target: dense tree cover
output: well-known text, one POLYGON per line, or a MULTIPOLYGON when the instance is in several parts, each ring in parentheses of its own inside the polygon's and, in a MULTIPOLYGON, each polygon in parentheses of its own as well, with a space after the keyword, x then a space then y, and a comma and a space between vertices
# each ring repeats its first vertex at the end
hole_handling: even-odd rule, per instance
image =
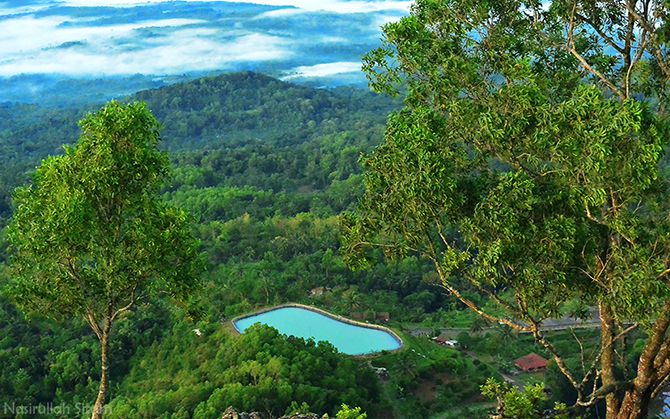
POLYGON ((82 112, 74 109, 60 110, 48 110, 32 105, 0 105, 0 159, 4 168, 0 173, 0 222, 4 227, 10 214, 12 189, 27 182, 30 178, 30 174, 40 160, 48 155, 62 153, 62 144, 71 142, 77 138, 78 130, 77 121, 81 118, 82 112))
MULTIPOLYGON (((401 88, 408 90, 404 108, 390 117, 384 142, 365 162, 365 199, 355 215, 345 217, 349 230, 347 245, 353 266, 365 266, 367 248, 382 247, 388 256, 420 255, 431 262, 445 289, 484 318, 533 335, 550 355, 577 395, 571 413, 583 413, 605 399, 608 418, 646 418, 651 400, 662 390, 670 374, 670 297, 668 285, 670 247, 668 216, 668 172, 663 167, 668 145, 667 102, 670 73, 667 1, 522 1, 418 0, 408 17, 386 26, 384 45, 368 55, 365 66, 375 89, 393 94, 401 88), (599 308, 601 322, 599 350, 588 357, 583 368, 570 368, 560 351, 539 328, 539 322, 558 313, 574 301, 599 308), (498 303, 503 314, 488 312, 462 292, 463 281, 498 303), (637 327, 643 329, 648 337, 632 369, 626 355, 635 350, 627 336, 637 327)), ((513 397, 499 401, 538 399, 513 397)))
MULTIPOLYGON (((218 325, 235 315, 269 304, 291 301, 311 303, 345 315, 355 311, 373 316, 375 312, 390 312, 392 321, 415 322, 429 321, 431 327, 449 326, 454 318, 468 328, 471 317, 462 314, 462 305, 434 288, 435 275, 428 263, 414 256, 386 265, 380 251, 373 253, 373 270, 352 272, 345 266, 339 251, 338 212, 354 208, 361 194, 362 177, 357 162, 360 153, 370 151, 381 139, 383 116, 377 114, 374 125, 349 126, 359 110, 374 113, 368 108, 375 99, 361 92, 357 103, 349 109, 350 119, 340 119, 335 125, 325 120, 300 142, 291 144, 270 133, 232 140, 219 138, 208 145, 163 135, 165 142, 183 142, 183 149, 169 153, 174 167, 162 192, 167 201, 193 215, 197 222, 195 230, 210 264, 201 290, 196 292, 185 309, 172 307, 167 301, 141 307, 118 322, 109 351, 119 355, 110 359, 110 403, 129 409, 161 409, 161 403, 174 403, 174 394, 162 390, 138 401, 137 387, 169 377, 152 357, 179 347, 183 353, 193 353, 215 344, 193 338, 193 328, 215 332, 218 325), (323 286, 330 288, 322 295, 309 298, 310 289, 323 286), (153 368, 141 368, 140 363, 149 363, 153 368)), ((0 299, 0 358, 2 362, 0 404, 36 405, 50 403, 90 407, 100 376, 98 365, 100 354, 95 336, 83 321, 71 321, 66 325, 42 319, 24 319, 8 299, 0 299)), ((393 356, 378 365, 389 369, 393 377, 381 401, 355 402, 373 414, 392 408, 400 416, 451 408, 467 400, 477 399, 478 386, 495 373, 483 363, 475 363, 453 351, 448 352, 427 341, 401 360, 393 356), (431 401, 420 401, 421 383, 436 387, 437 397, 431 401), (432 376, 446 377, 432 382, 432 376)), ((38 117, 46 110, 27 108, 2 125, 8 127, 0 143, 20 159, 6 162, 2 187, 8 191, 21 182, 44 155, 57 152, 57 145, 74 139, 79 110, 63 110, 41 123, 38 117), (23 145, 15 138, 23 138, 35 151, 24 155, 15 150, 23 145)), ((512 346, 508 336, 501 338, 494 334, 485 339, 472 339, 472 348, 481 353, 496 353, 493 344, 506 347, 505 357, 521 356, 530 346, 512 346)), ((199 394, 198 399, 185 398, 175 411, 192 412, 217 390, 204 394, 198 382, 184 386, 199 394)), ((276 89, 266 89, 266 94, 292 103, 301 97, 283 94, 285 84, 276 82, 276 89)), ((170 371, 182 378, 190 367, 179 364, 179 357, 173 356, 170 371)), ((250 90, 242 78, 233 78, 238 82, 225 93, 235 95, 250 90)), ((467 287, 469 299, 486 304, 486 298, 473 287, 467 287)), ((323 411, 335 412, 342 401, 332 397, 323 411)), ((6 295, 7 272, 1 270, 0 294, 6 295)), ((319 92, 342 96, 340 90, 319 92)), ((161 97, 160 90, 150 93, 161 97)))
MULTIPOLYGON (((513 418, 518 419, 535 419, 543 416, 545 411, 550 405, 547 403, 548 397, 541 384, 537 384, 520 389, 518 387, 500 383, 494 380, 489 380, 482 388, 482 392, 484 396, 490 399, 495 400, 500 407, 496 415, 490 416, 495 419, 513 418)), ((559 419, 566 419, 570 416, 561 412, 565 410, 565 405, 560 405, 554 409, 557 413, 553 416, 559 419)))
POLYGON ((192 147, 194 142, 198 147, 225 142, 258 138, 274 143, 286 144, 301 143, 317 134, 335 134, 343 127, 360 135, 385 119, 385 115, 392 109, 393 102, 376 98, 372 95, 358 89, 344 88, 333 90, 319 90, 287 83, 257 73, 246 72, 202 79, 138 93, 135 98, 146 102, 164 124, 164 135, 169 139, 168 146, 180 149, 192 147))
POLYGON ((231 316, 260 305, 285 301, 299 301, 314 302, 344 314, 355 311, 390 312, 393 320, 420 321, 427 312, 431 312, 445 305, 445 297, 436 291, 434 286, 423 279, 430 267, 413 257, 391 266, 378 265, 373 271, 353 273, 346 268, 338 251, 338 221, 335 217, 319 218, 310 214, 300 214, 294 217, 272 217, 258 221, 246 216, 225 222, 206 223, 199 227, 204 246, 214 267, 208 275, 213 279, 204 286, 212 288, 202 297, 208 299, 215 295, 221 305, 207 304, 209 312, 215 319, 217 315, 231 316), (309 291, 316 287, 330 287, 331 291, 308 299, 309 291))
POLYGON ((395 417, 405 418, 416 417, 428 417, 437 412, 451 411, 449 418, 474 417, 479 418, 483 416, 464 416, 469 403, 481 399, 480 387, 491 377, 498 379, 500 375, 488 365, 466 355, 460 350, 444 348, 424 338, 415 338, 404 335, 404 342, 409 348, 405 351, 393 353, 372 361, 374 365, 387 368, 391 373, 390 381, 385 385, 386 391, 391 393, 390 398, 395 417))
POLYGON ((111 101, 95 114, 91 114, 81 121, 82 135, 75 147, 65 149, 65 155, 45 159, 36 171, 33 185, 17 188, 14 201, 15 211, 7 231, 10 254, 10 294, 23 310, 54 318, 83 318, 100 341, 101 372, 99 390, 92 414, 92 418, 101 418, 108 390, 111 330, 117 320, 135 308, 138 301, 148 303, 160 294, 183 300, 196 284, 199 276, 198 245, 187 222, 186 213, 158 199, 158 189, 169 168, 168 155, 158 150, 158 123, 143 103, 133 103, 125 106, 111 101))
MULTIPOLYGON (((119 354, 110 360, 110 403, 139 410, 137 386, 169 377, 152 358, 162 351, 180 351, 184 354, 221 349, 213 339, 204 345, 192 336, 192 328, 214 331, 233 316, 269 304, 291 301, 315 304, 341 314, 390 312, 392 320, 422 321, 428 313, 446 305, 444 295, 431 284, 428 264, 414 257, 393 265, 380 264, 369 272, 350 272, 339 254, 338 212, 353 208, 360 195, 361 176, 357 160, 362 152, 371 150, 380 140, 389 101, 378 102, 371 94, 343 89, 316 91, 299 87, 286 92, 287 84, 258 76, 275 87, 248 86, 249 75, 209 79, 196 84, 201 91, 211 91, 213 97, 244 96, 259 87, 268 96, 280 102, 273 108, 277 115, 312 97, 333 96, 323 106, 343 106, 347 109, 322 109, 323 118, 300 140, 283 141, 282 130, 249 133, 247 138, 214 138, 207 144, 164 134, 162 143, 172 143, 170 155, 173 168, 161 192, 164 199, 194 216, 196 234, 209 263, 201 289, 193 293, 188 305, 180 309, 160 299, 158 306, 139 305, 130 315, 120 317, 110 343, 110 353, 119 354), (225 79, 236 81, 220 92, 205 85, 210 82, 224 83, 225 79), (323 286, 330 289, 320 296, 309 297, 310 289, 323 286), (141 363, 150 363, 153 368, 141 368, 141 363)), ((6 296, 8 273, 3 269, 0 284, 0 336, 1 382, 0 404, 38 405, 47 403, 90 406, 98 388, 100 351, 95 336, 83 321, 55 322, 39 318, 24 319, 6 296)), ((12 107, 0 135, 0 144, 20 158, 12 165, 4 161, 7 177, 2 189, 8 191, 31 178, 28 174, 46 154, 59 154, 57 145, 74 141, 80 110, 64 110, 40 122, 50 110, 12 107), (28 143, 35 150, 33 154, 19 152, 28 143)), ((363 406, 369 414, 384 408, 371 389, 369 400, 348 400, 343 393, 326 399, 326 405, 310 405, 313 411, 336 412, 342 402, 363 406)), ((185 398, 178 408, 191 413, 219 387, 211 387, 204 399, 185 398)), ((161 401, 173 397, 159 391, 141 400, 141 405, 158 409, 161 401)), ((448 367, 437 361, 415 366, 423 376, 448 367)), ((181 362, 175 355, 170 371, 178 371, 181 362)), ((282 399, 283 409, 302 399, 282 399)), ((162 113, 166 119, 175 118, 177 108, 162 113)), ((356 362, 361 374, 368 368, 366 362, 356 362)), ((465 388, 458 379, 445 387, 465 388)), ((471 383, 464 394, 476 392, 476 383, 471 383)), ((4 238, 0 238, 3 261, 6 255, 4 238)), ((162 91, 152 91, 146 95, 163 97, 162 91)), ((225 102, 217 112, 228 114, 225 102)), ((171 94, 184 97, 176 87, 171 94)), ((203 389, 195 382, 192 391, 203 389)), ((259 118, 254 124, 266 126, 259 118)), ((479 374, 477 384, 487 375, 479 374)), ((182 369, 179 378, 190 372, 182 369)), ((228 127, 217 127, 224 134, 228 127)))
POLYGON ((381 134, 380 127, 361 134, 354 131, 318 136, 307 142, 298 145, 282 146, 274 145, 266 141, 256 140, 233 146, 224 143, 219 149, 203 152, 180 153, 174 157, 178 167, 175 175, 174 187, 192 186, 205 187, 216 185, 241 186, 253 186, 274 191, 297 191, 305 193, 324 190, 334 182, 344 182, 359 171, 358 160, 361 150, 369 148, 381 134))
POLYGON ((332 345, 293 338, 286 339, 273 329, 258 324, 242 335, 234 336, 216 324, 200 329, 202 336, 195 335, 188 324, 176 324, 169 338, 148 348, 135 358, 127 378, 118 390, 120 394, 109 406, 109 417, 143 417, 148 418, 173 417, 218 418, 229 405, 245 411, 260 411, 277 416, 288 412, 295 403, 306 403, 310 411, 335 414, 342 403, 363 407, 364 411, 373 408, 379 397, 379 388, 373 372, 368 368, 362 368, 357 360, 337 354, 332 345), (185 353, 184 346, 191 348, 185 353))
MULTIPOLYGON (((184 152, 176 157, 178 182, 196 182, 198 186, 220 185, 224 182, 235 186, 250 185, 276 191, 293 187, 325 186, 330 176, 347 179, 347 171, 358 170, 356 164, 360 150, 378 142, 387 113, 396 106, 394 102, 357 89, 341 88, 330 90, 319 90, 294 85, 254 73, 241 73, 201 79, 160 89, 141 92, 128 99, 145 101, 163 125, 161 147, 184 152), (198 170, 202 162, 208 170, 198 170), (297 149, 290 145, 304 144, 297 149)), ((33 105, 0 105, 0 161, 5 168, 0 179, 0 221, 8 218, 12 188, 24 183, 41 158, 60 153, 62 144, 71 144, 78 135, 77 121, 90 109, 90 104, 64 109, 43 108, 33 105)))
MULTIPOLYGON (((0 403, 4 406, 45 406, 49 403, 73 407, 71 414, 75 414, 74 407, 81 407, 83 416, 90 416, 91 406, 97 394, 100 376, 100 347, 97 338, 83 320, 72 319, 67 325, 43 319, 26 320, 9 300, 2 296, 0 303, 0 358, 2 373, 0 377, 0 403)), ((110 352, 116 354, 110 361, 109 371, 111 384, 122 380, 129 370, 131 360, 138 348, 147 347, 160 338, 164 334, 163 326, 173 321, 167 305, 144 307, 118 323, 110 344, 110 352)))

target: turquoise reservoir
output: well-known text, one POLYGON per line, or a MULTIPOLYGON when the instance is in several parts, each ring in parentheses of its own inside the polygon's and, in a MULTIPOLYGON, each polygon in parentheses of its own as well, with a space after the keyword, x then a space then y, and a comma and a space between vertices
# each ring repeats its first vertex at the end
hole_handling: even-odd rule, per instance
POLYGON ((280 333, 307 339, 312 338, 316 341, 327 341, 337 348, 339 352, 351 355, 361 355, 384 351, 392 351, 400 348, 402 344, 397 338, 387 331, 347 323, 315 311, 298 307, 283 307, 235 320, 232 325, 241 333, 254 324, 259 323, 267 325, 277 329, 280 333))

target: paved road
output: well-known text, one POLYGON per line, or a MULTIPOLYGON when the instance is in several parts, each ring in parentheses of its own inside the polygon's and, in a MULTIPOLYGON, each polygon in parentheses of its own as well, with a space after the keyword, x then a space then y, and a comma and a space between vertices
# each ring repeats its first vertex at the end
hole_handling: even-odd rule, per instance
MULTIPOLYGON (((573 328, 600 328, 600 320, 598 312, 594 310, 590 319, 583 320, 572 318, 548 319, 542 322, 540 326, 540 330, 545 331, 556 331, 565 330, 573 328)), ((440 330, 441 334, 447 336, 454 337, 459 333, 463 331, 470 331, 470 328, 440 328, 412 327, 406 327, 406 332, 414 336, 432 336, 435 330, 440 330)), ((497 327, 484 327, 481 331, 488 331, 497 330, 497 327)))

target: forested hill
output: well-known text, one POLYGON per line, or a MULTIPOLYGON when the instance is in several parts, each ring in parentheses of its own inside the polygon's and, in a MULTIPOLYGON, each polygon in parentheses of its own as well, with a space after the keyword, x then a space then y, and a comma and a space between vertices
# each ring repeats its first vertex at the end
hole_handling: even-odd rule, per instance
MULTIPOLYGON (((122 318, 112 333, 109 417, 219 418, 228 405, 244 410, 261 410, 278 416, 299 409, 304 401, 312 411, 335 413, 343 403, 361 407, 373 416, 388 410, 393 400, 404 400, 400 417, 426 416, 420 401, 403 393, 418 390, 417 375, 445 374, 447 367, 458 370, 448 381, 451 389, 440 402, 446 405, 475 396, 484 377, 491 375, 486 366, 466 362, 458 352, 445 350, 429 357, 404 351, 402 363, 392 355, 378 365, 389 368, 394 381, 383 394, 368 363, 336 354, 331 346, 281 337, 277 332, 264 327, 237 337, 221 325, 234 316, 263 307, 291 301, 312 304, 339 314, 359 312, 366 317, 385 311, 395 321, 434 321, 447 315, 441 309, 450 303, 432 283, 429 265, 414 257, 392 265, 378 263, 370 271, 350 272, 339 253, 339 212, 354 208, 363 189, 358 158, 380 143, 393 102, 356 89, 319 90, 296 86, 250 72, 204 79, 140 93, 126 100, 143 99, 165 127, 162 134, 173 164, 172 180, 163 189, 163 198, 191 213, 207 266, 201 287, 193 293, 186 307, 176 306, 164 299, 122 318), (325 287, 323 295, 309 296, 314 287, 325 287)), ((99 377, 99 345, 82 320, 58 325, 43 319, 25 319, 6 295, 7 274, 3 238, 0 232, 0 404, 32 405, 47 404, 72 406, 94 401, 99 377)), ((1 206, 2 228, 11 214, 9 194, 13 188, 28 181, 29 175, 44 156, 61 152, 60 145, 78 140, 77 121, 87 109, 48 110, 26 105, 0 107, 1 206)))
MULTIPOLYGON (((314 141, 324 141, 324 136, 356 132, 356 143, 366 148, 377 142, 387 114, 395 106, 392 101, 365 91, 350 88, 318 89, 295 85, 255 73, 245 72, 201 79, 137 93, 123 101, 144 100, 164 126, 162 133, 164 147, 173 151, 200 153, 204 150, 224 149, 229 156, 245 160, 231 148, 252 147, 257 154, 276 160, 276 147, 282 148, 284 153, 289 152, 296 145, 319 147, 314 141)), ((86 113, 97 108, 82 103, 81 107, 61 109, 43 108, 33 105, 0 105, 0 162, 4 169, 0 174, 0 219, 6 219, 9 213, 9 198, 12 188, 29 180, 28 174, 46 156, 61 153, 63 144, 75 143, 80 133, 76 123, 86 113)), ((256 182, 268 187, 268 182, 256 182)))
POLYGON ((341 129, 350 130, 382 124, 394 104, 390 100, 359 89, 343 88, 325 90, 290 84, 258 73, 244 72, 227 75, 205 78, 157 89, 139 92, 132 98, 147 102, 149 107, 164 125, 163 136, 171 148, 187 149, 204 144, 218 143, 222 140, 242 140, 257 139, 274 140, 281 143, 303 142, 316 134, 331 133, 341 129))
MULTIPOLYGON (((384 123, 386 116, 396 105, 392 100, 358 89, 342 87, 334 89, 317 89, 291 84, 258 73, 244 72, 204 78, 157 89, 142 91, 123 100, 128 101, 139 100, 148 102, 149 107, 163 125, 163 136, 169 148, 187 149, 200 148, 204 144, 218 144, 224 139, 243 141, 252 139, 305 141, 315 134, 331 132, 335 129, 355 129, 384 123)), ((24 157, 34 160, 57 151, 59 146, 77 140, 77 121, 83 114, 99 107, 87 105, 83 100, 81 105, 63 109, 43 108, 35 105, 15 104, 0 104, 0 148, 3 158, 12 157, 12 159, 24 157)))

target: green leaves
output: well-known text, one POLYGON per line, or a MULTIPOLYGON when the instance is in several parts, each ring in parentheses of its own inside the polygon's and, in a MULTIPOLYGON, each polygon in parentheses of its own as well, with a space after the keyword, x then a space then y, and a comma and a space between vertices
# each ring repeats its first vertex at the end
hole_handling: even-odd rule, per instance
POLYGON ((143 103, 137 102, 124 106, 116 102, 111 102, 95 114, 90 114, 79 123, 84 133, 76 148, 72 157, 76 163, 81 188, 98 190, 109 195, 118 195, 118 199, 129 196, 155 190, 167 173, 169 164, 166 154, 158 151, 156 147, 159 140, 159 124, 143 103))
MULTIPOLYGON (((659 163, 661 159, 666 125, 646 104, 632 100, 622 102, 607 97, 595 86, 577 85, 556 94, 550 78, 534 70, 528 58, 519 58, 506 74, 513 78, 506 83, 490 85, 488 90, 452 95, 441 82, 433 83, 434 61, 417 57, 414 70, 423 75, 420 87, 409 79, 410 93, 404 110, 390 116, 385 141, 371 156, 364 160, 366 194, 356 217, 348 216, 347 248, 362 257, 363 248, 380 244, 387 256, 400 257, 416 251, 441 263, 444 274, 465 275, 477 284, 515 287, 530 309, 555 312, 562 301, 567 301, 566 285, 579 295, 594 294, 594 280, 584 273, 594 269, 592 262, 606 252, 607 234, 617 234, 636 241, 645 222, 635 210, 653 193, 659 193, 659 163)), ((432 9, 418 12, 405 24, 414 27, 431 13, 438 13, 432 9)), ((420 46, 408 46, 396 54, 426 55, 420 46)), ((484 71, 486 64, 470 57, 470 63, 484 71)), ((478 88, 461 81, 459 92, 478 88)), ((603 294, 615 288, 604 286, 603 294)), ((448 11, 440 18, 449 19, 448 11)))
POLYGON ((335 419, 367 419, 367 414, 361 411, 360 407, 351 408, 346 404, 342 404, 340 410, 336 414, 335 419))
MULTIPOLYGON (((572 301, 609 308, 617 322, 653 323, 670 298, 668 222, 668 173, 665 155, 668 147, 667 86, 670 75, 663 73, 668 60, 658 55, 657 25, 649 25, 648 19, 668 20, 660 3, 655 16, 633 18, 621 2, 513 1, 417 1, 409 17, 385 27, 385 44, 367 57, 366 68, 375 90, 398 92, 406 88, 405 108, 389 118, 384 144, 365 160, 365 194, 357 213, 346 217, 345 249, 354 261, 361 261, 373 247, 382 248, 387 256, 420 255, 433 262, 441 281, 464 304, 486 317, 509 324, 533 324, 557 314, 572 301), (457 287, 475 289, 497 303, 506 314, 494 318, 460 294, 457 287), (646 30, 648 43, 643 47, 638 36, 646 30)), ((519 406, 509 417, 533 417, 538 388, 527 394, 490 386, 486 390, 508 405, 519 406)), ((537 341, 549 347, 539 331, 537 341)))
MULTIPOLYGON (((485 385, 482 386, 482 395, 486 398, 493 400, 497 400, 499 417, 504 418, 533 419, 543 417, 548 398, 543 385, 539 384, 528 386, 521 390, 515 386, 511 386, 507 384, 500 383, 492 379, 488 379, 485 385)), ((559 406, 556 411, 562 410, 559 406)))
POLYGON ((196 282, 199 268, 197 242, 192 236, 185 213, 161 202, 156 196, 158 187, 169 170, 167 156, 158 149, 158 123, 142 103, 134 103, 127 105, 111 102, 96 113, 88 115, 80 124, 83 131, 82 137, 74 148, 66 148, 64 156, 47 158, 36 171, 33 185, 17 189, 14 201, 16 211, 8 229, 13 275, 14 294, 23 307, 54 318, 85 314, 101 321, 138 298, 148 298, 153 292, 166 291, 171 295, 183 297, 196 282))

